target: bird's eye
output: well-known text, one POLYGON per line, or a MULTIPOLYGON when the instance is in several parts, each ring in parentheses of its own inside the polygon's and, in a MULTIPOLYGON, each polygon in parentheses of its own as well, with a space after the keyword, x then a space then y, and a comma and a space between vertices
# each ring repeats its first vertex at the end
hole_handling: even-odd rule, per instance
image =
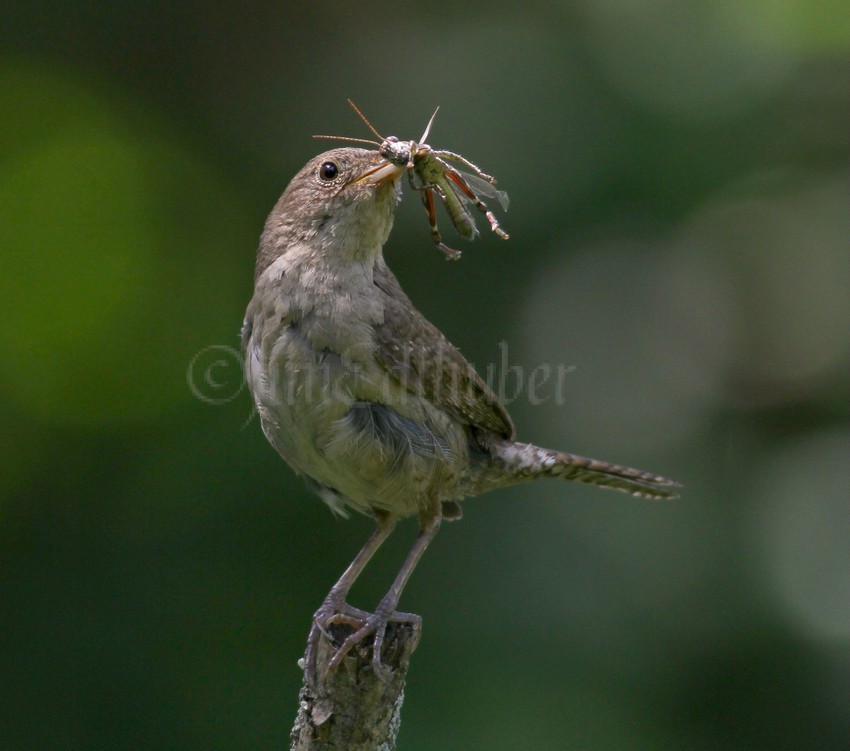
POLYGON ((333 180, 338 174, 339 170, 336 164, 329 161, 322 164, 319 169, 319 175, 322 180, 329 181, 333 180))

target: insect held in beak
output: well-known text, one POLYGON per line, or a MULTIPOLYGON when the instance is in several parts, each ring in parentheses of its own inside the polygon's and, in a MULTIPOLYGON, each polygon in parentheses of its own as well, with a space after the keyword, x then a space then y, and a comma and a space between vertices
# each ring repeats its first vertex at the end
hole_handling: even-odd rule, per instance
POLYGON ((500 226, 495 216, 477 194, 495 198, 504 211, 508 209, 509 201, 508 194, 493 187, 497 181, 463 156, 451 151, 434 149, 425 142, 439 107, 435 111, 419 141, 403 141, 394 136, 383 138, 349 98, 349 103, 371 131, 381 141, 332 136, 313 136, 317 138, 337 139, 370 144, 378 147, 379 152, 389 163, 406 167, 410 186, 420 193, 429 221, 433 243, 450 259, 457 260, 461 253, 443 243, 437 222, 434 193, 441 199, 456 230, 464 239, 473 240, 479 233, 469 206, 473 205, 486 216, 493 232, 506 241, 510 237, 500 226), (451 166, 450 161, 461 164, 472 172, 466 172, 451 166))

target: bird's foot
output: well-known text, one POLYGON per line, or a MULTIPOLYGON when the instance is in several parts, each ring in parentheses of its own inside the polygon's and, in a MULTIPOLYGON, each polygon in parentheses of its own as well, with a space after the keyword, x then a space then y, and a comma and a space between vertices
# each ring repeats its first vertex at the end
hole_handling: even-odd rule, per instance
POLYGON ((382 659, 383 647, 388 624, 394 622, 411 624, 418 637, 418 633, 421 628, 421 619, 418 615, 398 612, 393 609, 392 605, 381 602, 375 612, 370 614, 353 633, 349 634, 338 648, 329 662, 327 670, 330 675, 336 670, 350 651, 372 635, 372 658, 371 663, 373 672, 380 680, 387 681, 389 677, 389 672, 382 659))
POLYGON ((329 596, 315 614, 308 641, 304 667, 307 686, 317 691, 339 667, 350 651, 373 635, 371 664, 374 674, 380 679, 386 681, 390 675, 382 660, 382 654, 388 623, 404 623, 412 626, 417 642, 421 624, 421 617, 414 614, 398 612, 393 609, 396 602, 382 601, 374 613, 369 613, 349 605, 344 599, 329 596), (323 669, 318 664, 319 643, 323 636, 335 650, 323 669))

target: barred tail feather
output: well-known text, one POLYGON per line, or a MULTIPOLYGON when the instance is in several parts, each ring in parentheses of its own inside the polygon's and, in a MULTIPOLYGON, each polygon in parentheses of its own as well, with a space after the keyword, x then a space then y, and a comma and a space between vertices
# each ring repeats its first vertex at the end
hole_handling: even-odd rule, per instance
POLYGON ((477 477, 478 492, 504 485, 519 483, 545 477, 571 480, 613 489, 639 496, 654 499, 671 499, 677 497, 678 483, 662 476, 623 466, 567 453, 555 451, 524 443, 504 441, 490 444, 488 466, 477 477))

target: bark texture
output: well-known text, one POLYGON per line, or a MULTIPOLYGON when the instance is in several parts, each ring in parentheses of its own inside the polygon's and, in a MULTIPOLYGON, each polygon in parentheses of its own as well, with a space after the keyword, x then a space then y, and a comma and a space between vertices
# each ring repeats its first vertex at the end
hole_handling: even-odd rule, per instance
MULTIPOLYGON (((298 713, 291 735, 291 751, 393 751, 400 726, 400 716, 404 695, 404 688, 411 655, 418 642, 421 630, 419 621, 389 623, 387 628, 382 655, 386 674, 383 680, 374 674, 372 667, 372 643, 370 638, 350 651, 338 669, 315 691, 304 683, 300 692, 298 713)), ((333 625, 329 631, 330 639, 324 636, 320 639, 317 657, 318 674, 323 675, 335 650, 353 630, 348 625, 333 625)))

